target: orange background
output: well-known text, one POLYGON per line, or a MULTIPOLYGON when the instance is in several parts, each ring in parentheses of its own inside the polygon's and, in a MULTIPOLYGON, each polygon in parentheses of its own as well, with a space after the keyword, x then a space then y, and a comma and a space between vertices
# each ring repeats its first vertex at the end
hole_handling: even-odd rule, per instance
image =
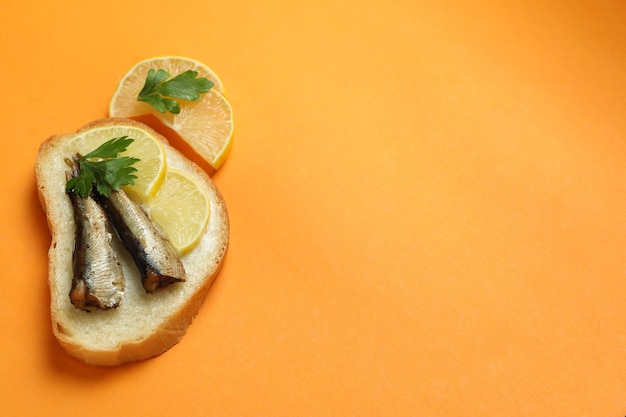
POLYGON ((626 407, 626 3, 620 0, 546 1, 263 1, 55 1, 1 0, 0 145, 2 194, 0 236, 2 275, 0 282, 0 409, 3 415, 97 416, 625 416, 626 407), (67 356, 50 333, 46 271, 50 236, 35 193, 33 165, 39 144, 51 134, 70 132, 106 114, 108 103, 120 77, 140 59, 169 54, 188 56, 206 63, 221 76, 235 113, 236 138, 229 160, 213 178, 227 201, 231 222, 231 243, 225 264, 196 320, 181 343, 156 359, 114 369, 88 367, 67 356))

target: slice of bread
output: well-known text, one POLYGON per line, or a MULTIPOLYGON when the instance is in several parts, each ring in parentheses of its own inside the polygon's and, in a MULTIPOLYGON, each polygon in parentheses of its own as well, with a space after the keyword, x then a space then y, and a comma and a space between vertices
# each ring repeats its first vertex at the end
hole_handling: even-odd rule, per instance
POLYGON ((229 222, 225 201, 207 174, 169 144, 166 139, 145 125, 129 119, 110 118, 92 122, 73 134, 52 136, 40 146, 35 165, 36 180, 41 204, 46 213, 51 234, 51 245, 49 251, 49 277, 52 329, 61 346, 70 354, 89 364, 113 366, 154 357, 168 350, 182 338, 202 304, 226 254, 229 237, 229 222), (186 282, 175 284, 151 294, 144 292, 138 271, 132 259, 114 235, 113 244, 123 267, 126 285, 124 300, 118 308, 112 310, 87 312, 76 308, 71 304, 69 295, 72 282, 72 257, 75 235, 75 224, 72 207, 65 189, 67 166, 65 160, 75 152, 70 142, 75 136, 93 128, 116 125, 136 126, 147 130, 163 142, 168 166, 193 176, 204 186, 210 201, 210 219, 205 232, 197 246, 181 257, 188 277, 186 282))

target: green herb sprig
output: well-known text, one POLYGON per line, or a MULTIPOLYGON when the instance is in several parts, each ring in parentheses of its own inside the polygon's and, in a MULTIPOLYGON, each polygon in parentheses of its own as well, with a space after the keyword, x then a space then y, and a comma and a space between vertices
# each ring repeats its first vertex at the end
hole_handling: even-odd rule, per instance
POLYGON ((66 184, 66 192, 74 191, 78 195, 82 197, 87 197, 91 192, 95 184, 97 192, 106 197, 110 195, 111 190, 119 190, 122 186, 132 184, 137 177, 134 172, 138 171, 132 165, 140 159, 126 156, 119 157, 119 154, 125 151, 134 140, 126 136, 123 136, 118 138, 114 138, 104 143, 93 151, 83 156, 78 159, 79 170, 79 174, 69 179, 66 184))
POLYGON ((180 113, 180 105, 175 99, 194 101, 199 100, 202 94, 207 92, 213 87, 214 83, 206 78, 198 78, 198 72, 191 70, 183 72, 168 80, 170 74, 166 71, 162 69, 149 69, 145 83, 137 98, 140 101, 148 103, 161 113, 168 111, 175 114, 180 113))

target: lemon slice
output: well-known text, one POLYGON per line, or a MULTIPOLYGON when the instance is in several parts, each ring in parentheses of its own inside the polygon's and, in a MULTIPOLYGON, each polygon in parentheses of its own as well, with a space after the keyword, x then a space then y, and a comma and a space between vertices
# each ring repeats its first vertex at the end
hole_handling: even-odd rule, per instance
POLYGON ((142 61, 135 65, 121 80, 113 96, 109 106, 109 117, 124 117, 128 118, 151 114, 155 116, 159 121, 177 133, 186 143, 215 169, 219 168, 225 160, 230 150, 233 136, 233 121, 232 108, 223 94, 223 87, 222 83, 215 73, 207 66, 195 60, 188 58, 171 56, 153 58, 142 61), (197 101, 179 101, 181 111, 177 114, 159 112, 147 103, 138 101, 137 97, 145 82, 147 74, 150 69, 164 69, 173 77, 187 70, 194 70, 198 72, 198 76, 207 78, 214 82, 214 86, 197 101))
POLYGON ((134 140, 121 155, 134 157, 140 159, 132 166, 137 169, 135 183, 124 187, 125 191, 143 201, 148 201, 156 195, 164 180, 167 168, 165 152, 158 139, 148 132, 137 127, 127 126, 107 126, 89 129, 78 134, 70 143, 74 152, 78 152, 84 155, 92 151, 105 142, 111 139, 126 136, 134 140))
POLYGON ((147 208, 152 219, 163 231, 177 250, 182 254, 192 249, 199 241, 208 224, 210 213, 209 197, 195 179, 179 171, 169 168, 166 173, 166 177, 158 193, 147 208))

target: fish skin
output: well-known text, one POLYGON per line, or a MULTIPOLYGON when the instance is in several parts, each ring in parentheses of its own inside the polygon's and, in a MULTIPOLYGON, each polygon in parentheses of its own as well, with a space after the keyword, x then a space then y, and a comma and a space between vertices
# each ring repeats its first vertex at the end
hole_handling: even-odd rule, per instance
POLYGON ((122 243, 132 256, 139 271, 145 291, 150 293, 160 288, 176 282, 186 281, 186 272, 178 254, 170 242, 155 226, 144 210, 140 206, 130 199, 124 190, 112 191, 108 197, 98 196, 98 201, 104 209, 115 228, 122 243))
POLYGON ((73 257, 73 275, 70 299, 74 306, 85 311, 92 311, 97 309, 106 310, 118 307, 123 300, 125 285, 123 269, 112 247, 112 235, 110 231, 110 223, 104 211, 100 206, 91 196, 83 198, 70 191, 68 194, 73 207, 76 227, 73 257))

